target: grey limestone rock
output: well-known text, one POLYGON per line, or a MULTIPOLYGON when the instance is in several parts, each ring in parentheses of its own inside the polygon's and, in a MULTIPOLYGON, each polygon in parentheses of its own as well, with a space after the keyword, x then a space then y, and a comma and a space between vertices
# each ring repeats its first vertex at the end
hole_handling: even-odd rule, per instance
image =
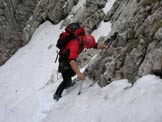
POLYGON ((99 82, 100 86, 104 86, 110 83, 114 80, 116 80, 124 78, 128 79, 133 84, 136 79, 144 75, 148 74, 152 74, 152 71, 157 71, 161 70, 162 64, 162 60, 161 31, 162 24, 161 23, 162 15, 162 11, 161 13, 162 8, 160 5, 160 1, 157 0, 148 5, 144 5, 142 1, 130 0, 120 0, 116 1, 113 7, 105 17, 105 21, 111 21, 113 25, 111 34, 116 31, 120 32, 118 38, 117 36, 116 46, 111 49, 106 50, 101 52, 99 60, 96 61, 95 64, 87 68, 88 73, 90 77, 99 82))
POLYGON ((155 34, 155 38, 160 41, 161 39, 162 41, 162 26, 155 34))
POLYGON ((24 42, 22 39, 21 34, 22 36, 22 30, 26 23, 26 22, 33 13, 33 11, 35 7, 37 4, 38 0, 30 0, 26 1, 18 0, 0 0, 0 65, 1 65, 6 61, 7 61, 9 57, 10 57, 14 54, 16 50, 22 46, 24 42))

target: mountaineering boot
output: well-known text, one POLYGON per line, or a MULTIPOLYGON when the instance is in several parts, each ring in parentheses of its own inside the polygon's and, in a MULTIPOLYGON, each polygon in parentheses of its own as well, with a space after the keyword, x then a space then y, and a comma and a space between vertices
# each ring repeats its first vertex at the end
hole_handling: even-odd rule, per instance
POLYGON ((56 92, 53 96, 53 99, 57 101, 61 98, 61 96, 56 94, 56 92))

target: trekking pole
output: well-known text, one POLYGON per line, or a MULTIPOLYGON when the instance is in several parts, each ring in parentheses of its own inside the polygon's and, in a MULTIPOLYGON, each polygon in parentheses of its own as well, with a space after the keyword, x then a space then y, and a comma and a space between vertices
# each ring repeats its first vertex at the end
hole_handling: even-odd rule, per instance
MULTIPOLYGON (((81 83, 79 88, 78 95, 82 94, 81 93, 82 88, 83 86, 83 82, 86 80, 80 80, 81 83)), ((84 72, 83 74, 86 76, 87 74, 84 72)))
POLYGON ((78 95, 82 94, 81 93, 82 88, 83 84, 83 81, 81 79, 81 83, 79 88, 78 95))

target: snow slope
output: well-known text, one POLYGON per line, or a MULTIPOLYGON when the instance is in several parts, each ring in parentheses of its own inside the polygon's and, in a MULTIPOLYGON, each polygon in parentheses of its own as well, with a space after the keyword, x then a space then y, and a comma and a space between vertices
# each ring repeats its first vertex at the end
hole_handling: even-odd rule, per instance
MULTIPOLYGON (((103 88, 100 88, 96 83, 93 87, 87 88, 83 87, 84 90, 80 96, 77 96, 74 92, 68 95, 61 99, 58 103, 54 104, 54 105, 51 111, 48 115, 45 120, 45 122, 161 122, 162 120, 162 101, 161 103, 162 97, 162 80, 154 76, 148 75, 138 80, 132 88, 131 89, 130 85, 127 80, 123 80, 115 81, 109 85, 103 88)), ((91 82, 87 80, 86 82, 91 82)))
MULTIPOLYGON (((60 29, 61 22, 57 25, 53 25, 48 21, 39 26, 39 27, 35 32, 31 40, 27 45, 20 49, 15 53, 10 60, 0 67, 0 122, 162 122, 162 80, 157 77, 149 75, 141 78, 135 83, 133 87, 129 87, 131 86, 126 79, 115 81, 109 85, 103 88, 101 88, 95 83, 91 80, 87 78, 84 82, 78 82, 74 87, 70 88, 63 93, 63 97, 57 102, 53 100, 52 96, 61 81, 60 74, 57 78, 57 68, 58 64, 54 63, 56 55, 56 46, 55 48, 56 41, 61 31, 60 29), (78 95, 78 92, 81 84, 82 84, 81 95, 78 95)), ((102 22, 98 30, 92 33, 97 38, 103 34, 107 35, 109 31, 106 34, 103 28, 107 27, 106 30, 110 30, 111 24, 102 22), (110 25, 109 27, 106 25, 110 25)))
POLYGON ((47 112, 48 112, 49 108, 53 102, 51 93, 56 89, 46 88, 51 86, 47 84, 56 82, 57 76, 57 64, 55 64, 56 51, 55 44, 61 30, 59 30, 60 24, 53 26, 50 22, 46 22, 40 26, 36 31, 33 36, 29 44, 22 48, 18 50, 16 54, 4 65, 0 69, 0 122, 35 122, 41 117, 38 117, 42 115, 47 112))

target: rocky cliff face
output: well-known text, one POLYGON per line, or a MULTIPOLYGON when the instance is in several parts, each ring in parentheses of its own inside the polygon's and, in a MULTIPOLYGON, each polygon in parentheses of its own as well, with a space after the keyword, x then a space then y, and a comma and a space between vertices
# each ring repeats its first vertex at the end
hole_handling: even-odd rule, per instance
POLYGON ((38 2, 38 0, 0 0, 0 65, 4 63, 9 57, 13 55, 16 50, 24 44, 24 42, 22 39, 22 31, 27 21, 33 13, 33 11, 38 2))
POLYGON ((105 16, 105 21, 111 20, 113 24, 113 28, 112 33, 118 30, 119 34, 115 40, 113 45, 115 45, 114 48, 102 51, 96 59, 95 64, 90 65, 87 69, 87 71, 92 78, 99 82, 100 85, 103 86, 110 83, 113 79, 114 80, 125 78, 129 79, 132 84, 135 79, 141 76, 152 73, 155 71, 162 71, 162 1, 160 0, 117 0, 110 12, 105 16))

